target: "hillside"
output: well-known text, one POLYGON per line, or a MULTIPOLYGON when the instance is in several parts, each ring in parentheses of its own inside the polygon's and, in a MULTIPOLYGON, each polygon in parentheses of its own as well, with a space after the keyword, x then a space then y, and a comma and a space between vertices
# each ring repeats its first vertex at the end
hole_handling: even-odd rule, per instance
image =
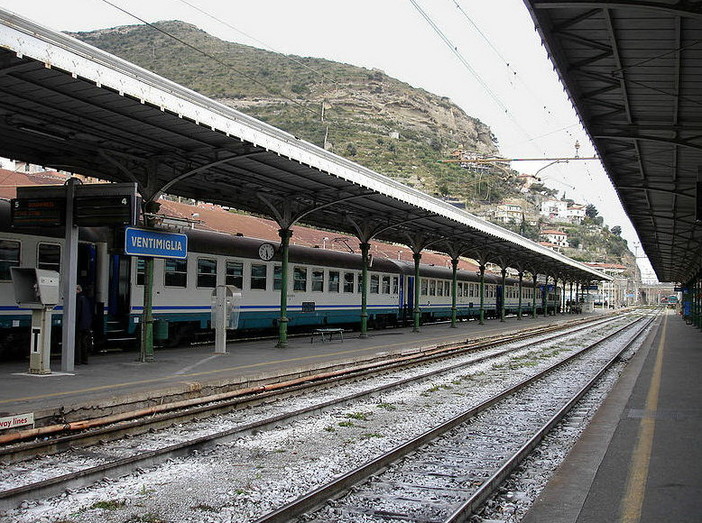
MULTIPOLYGON (((476 196, 470 173, 453 165, 437 163, 458 148, 481 154, 498 154, 496 139, 487 125, 467 114, 448 99, 410 86, 379 71, 318 59, 283 55, 217 39, 192 25, 175 20, 154 24, 159 30, 143 25, 126 26, 83 33, 72 33, 74 37, 116 55, 311 142, 426 192, 440 196, 451 195, 462 200, 476 196), (180 44, 174 37, 189 45, 180 44)), ((497 201, 504 191, 496 188, 491 199, 497 201)), ((495 186, 502 185, 503 174, 495 175, 495 186)))
POLYGON ((459 150, 471 155, 499 155, 497 139, 486 124, 468 115, 448 99, 411 86, 382 72, 316 58, 288 56, 218 39, 190 24, 177 21, 164 21, 150 26, 136 25, 71 34, 77 38, 289 132, 294 135, 435 196, 445 197, 473 212, 536 241, 542 240, 543 230, 556 227, 568 234, 568 246, 559 250, 578 260, 624 263, 635 272, 635 263, 624 239, 603 226, 602 218, 593 216, 581 224, 549 222, 539 215, 540 202, 557 195, 555 190, 534 183, 528 192, 515 173, 505 168, 439 163, 459 150), (496 210, 508 200, 522 200, 521 215, 514 219, 497 219, 496 210))

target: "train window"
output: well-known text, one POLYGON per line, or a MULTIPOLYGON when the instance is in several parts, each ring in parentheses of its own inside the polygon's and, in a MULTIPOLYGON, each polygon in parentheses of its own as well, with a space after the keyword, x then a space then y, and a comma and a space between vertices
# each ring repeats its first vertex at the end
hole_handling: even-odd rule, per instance
POLYGON ((0 280, 11 280, 11 274, 10 267, 18 267, 20 264, 20 242, 11 240, 0 240, 0 280))
POLYGON ((226 261, 225 268, 225 284, 234 286, 239 289, 243 289, 243 263, 234 261, 226 261))
POLYGON ((390 294, 391 285, 391 281, 390 276, 383 276, 382 279, 382 293, 385 294, 390 294))
POLYGON ((324 271, 320 269, 313 269, 311 279, 311 290, 314 292, 324 292, 324 271))
POLYGON ((373 294, 379 294, 380 286, 380 279, 379 275, 373 273, 370 277, 370 293, 373 294))
POLYGON ((37 260, 37 268, 60 272, 61 247, 58 244, 38 243, 37 260))
POLYGON ((347 272, 348 273, 344 273, 344 282, 343 291, 346 293, 354 293, 355 273, 351 273, 347 272))
POLYGON ((293 290, 298 291, 307 292, 307 267, 294 267, 293 280, 293 290))
POLYGON ((255 290, 266 290, 267 270, 267 266, 264 264, 251 264, 251 274, 250 289, 255 290))
POLYGON ((197 287, 208 288, 212 288, 216 287, 217 263, 215 259, 205 258, 198 258, 197 263, 197 287))
POLYGON ((444 294, 444 290, 443 281, 437 281, 436 295, 439 296, 443 296, 444 294))
POLYGON ((444 283, 444 295, 447 296, 451 296, 451 283, 452 282, 446 281, 444 283))
POLYGON ((181 287, 187 287, 187 260, 171 259, 164 259, 164 283, 166 286, 181 287))
POLYGON ((420 284, 420 289, 421 287, 420 294, 426 296, 428 292, 428 280, 424 279, 421 279, 420 284))
POLYGON ((145 275, 146 259, 142 257, 137 257, 136 262, 136 285, 143 286, 144 284, 145 275))
POLYGON ((339 271, 329 271, 329 281, 328 288, 329 292, 339 292, 340 288, 340 275, 339 271))
POLYGON ((281 290, 282 288, 282 266, 278 265, 274 265, 274 270, 273 289, 276 290, 281 290))
POLYGON ((435 296, 436 294, 436 280, 432 280, 429 280, 429 295, 431 296, 435 296))
POLYGON ((463 297, 463 282, 457 282, 456 291, 457 298, 458 297, 463 297))
POLYGON ((397 276, 393 276, 392 279, 392 294, 396 294, 395 295, 399 294, 399 277, 397 276))

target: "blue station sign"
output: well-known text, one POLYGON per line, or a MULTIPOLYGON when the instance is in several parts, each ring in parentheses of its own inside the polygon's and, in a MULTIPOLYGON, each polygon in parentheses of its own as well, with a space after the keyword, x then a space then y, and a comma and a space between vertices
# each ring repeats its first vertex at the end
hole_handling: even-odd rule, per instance
POLYGON ((134 256, 172 258, 183 259, 187 258, 187 236, 184 234, 142 229, 128 226, 125 230, 125 254, 134 256))

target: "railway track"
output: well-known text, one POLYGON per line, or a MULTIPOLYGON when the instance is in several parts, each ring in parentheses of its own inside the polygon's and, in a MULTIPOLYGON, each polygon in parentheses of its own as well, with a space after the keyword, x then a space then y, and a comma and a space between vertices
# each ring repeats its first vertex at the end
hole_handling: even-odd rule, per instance
MULTIPOLYGON (((197 431, 187 430, 186 436, 173 436, 174 442, 169 442, 162 431, 155 432, 158 443, 137 443, 138 438, 129 438, 126 442, 114 445, 122 451, 112 455, 108 443, 84 449, 73 448, 66 454, 78 458, 82 465, 69 465, 67 455, 60 455, 52 463, 40 464, 38 468, 45 472, 51 469, 60 470, 55 464, 60 462, 64 472, 36 480, 30 480, 26 463, 18 463, 25 483, 19 487, 7 488, 0 494, 0 506, 7 509, 15 506, 25 499, 35 497, 43 497, 92 483, 106 476, 114 477, 129 473, 138 468, 142 469, 175 457, 189 455, 198 450, 211 448, 216 445, 224 445, 249 433, 278 425, 284 422, 364 398, 386 394, 389 390, 405 387, 410 383, 430 380, 437 376, 501 358, 509 358, 508 354, 526 350, 535 342, 529 341, 519 346, 502 349, 483 349, 483 354, 466 357, 466 361, 455 362, 450 364, 435 364, 438 368, 426 368, 420 374, 413 370, 406 376, 398 376, 399 367, 384 370, 386 382, 349 392, 340 386, 335 387, 334 397, 330 398, 330 392, 324 393, 325 401, 308 401, 302 398, 297 406, 275 415, 262 412, 258 419, 252 421, 253 416, 243 416, 247 421, 232 419, 225 430, 212 430, 212 423, 207 423, 209 432, 197 435, 197 431), (79 470, 68 470, 73 466, 79 470)), ((618 320, 614 319, 603 323, 597 328, 607 328, 607 324, 618 320)), ((551 341, 565 335, 550 335, 551 341)), ((422 366, 432 366, 429 362, 423 361, 422 366)), ((9 482, 13 483, 13 479, 10 472, 9 482)), ((490 344, 496 344, 496 340, 491 340, 490 344)), ((272 404, 269 409, 277 410, 272 404)), ((539 343, 549 343, 542 339, 539 343)), ((578 336, 572 333, 566 336, 578 336)), ((580 327, 577 331, 588 328, 580 327)))
POLYGON ((417 437, 410 440, 356 469, 317 488, 285 506, 258 519, 255 523, 273 523, 293 520, 302 516, 304 521, 358 521, 383 521, 394 520, 449 523, 466 521, 482 503, 494 494, 499 486, 539 443, 548 432, 560 422, 646 329, 653 320, 639 320, 592 344, 417 437), (595 351, 614 337, 629 336, 621 348, 595 351), (345 498, 330 505, 329 501, 343 494, 345 498), (596 361, 595 371, 588 372, 596 361))
POLYGON ((30 429, 0 436, 0 463, 9 463, 39 454, 57 453, 73 448, 111 440, 192 420, 220 414, 238 408, 246 408, 263 401, 283 395, 336 384, 343 380, 354 380, 382 372, 391 372, 397 369, 459 356, 466 353, 482 351, 497 346, 572 329, 584 329, 590 326, 613 320, 614 316, 604 319, 581 318, 566 325, 561 324, 521 330, 514 334, 491 336, 459 343, 445 344, 407 353, 393 358, 386 358, 338 370, 322 371, 316 375, 300 377, 271 384, 252 387, 219 394, 163 404, 148 408, 91 419, 79 420, 30 429))

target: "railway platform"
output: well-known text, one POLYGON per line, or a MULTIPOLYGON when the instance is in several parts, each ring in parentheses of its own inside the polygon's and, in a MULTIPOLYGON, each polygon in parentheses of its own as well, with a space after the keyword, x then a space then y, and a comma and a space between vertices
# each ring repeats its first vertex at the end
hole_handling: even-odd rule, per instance
POLYGON ((698 328, 688 325, 670 310, 662 320, 656 335, 651 337, 629 364, 621 378, 590 424, 521 523, 541 523, 664 522, 689 523, 702 521, 702 475, 699 468, 702 463, 702 381, 699 377, 702 366, 702 334, 698 328))
MULTIPOLYGON (((74 421, 139 409, 152 405, 289 380, 299 377, 433 346, 492 336, 512 330, 528 329, 544 325, 581 319, 583 315, 560 314, 555 316, 517 319, 509 316, 504 323, 492 318, 480 326, 477 321, 459 322, 454 329, 447 324, 425 325, 417 334, 410 328, 399 328, 371 331, 366 339, 359 339, 359 332, 346 332, 342 340, 337 338, 323 343, 310 343, 310 334, 289 338, 287 348, 276 348, 274 339, 228 342, 227 354, 215 354, 213 344, 171 349, 156 349, 153 363, 138 362, 138 352, 114 352, 90 356, 89 365, 77 365, 73 373, 67 374, 55 371, 48 375, 29 375, 27 362, 0 363, 0 417, 33 413, 37 426, 74 421)), ((52 360, 52 369, 60 368, 60 360, 52 360)))

